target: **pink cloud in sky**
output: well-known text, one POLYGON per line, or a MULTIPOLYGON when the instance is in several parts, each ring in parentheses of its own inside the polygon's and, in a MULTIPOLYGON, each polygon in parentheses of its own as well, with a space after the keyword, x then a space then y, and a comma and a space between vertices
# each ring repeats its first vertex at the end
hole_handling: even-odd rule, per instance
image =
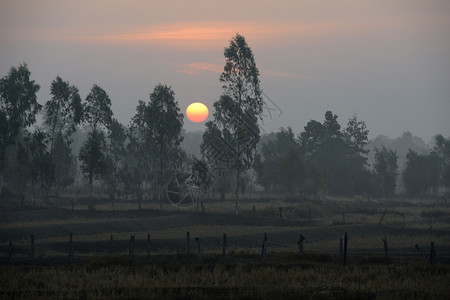
MULTIPOLYGON (((176 22, 151 25, 116 27, 105 30, 88 27, 68 27, 54 28, 46 33, 40 32, 28 35, 28 38, 48 40, 60 40, 96 44, 148 44, 153 46, 178 47, 188 50, 207 50, 213 47, 222 47, 237 33, 244 35, 254 45, 260 45, 283 44, 290 45, 298 43, 325 42, 331 39, 336 39, 367 35, 376 32, 389 32, 395 28, 408 28, 415 24, 424 22, 424 20, 413 16, 392 17, 388 16, 383 18, 346 21, 333 21, 313 23, 309 22, 285 22, 281 21, 273 22, 240 21, 232 22, 217 21, 197 22, 176 22)), ((437 22, 438 20, 427 20, 427 22, 437 22)))
MULTIPOLYGON (((194 63, 180 64, 172 64, 176 72, 188 74, 193 75, 197 75, 203 72, 208 72, 221 73, 223 70, 223 66, 219 64, 212 63, 206 62, 192 62, 194 63)), ((277 70, 271 69, 260 68, 260 72, 263 76, 268 77, 276 77, 290 79, 315 79, 316 77, 306 75, 292 72, 285 72, 277 70)))
POLYGON ((201 72, 212 72, 219 73, 223 71, 223 66, 217 64, 205 62, 192 62, 194 63, 180 64, 176 64, 175 63, 174 68, 177 72, 195 75, 200 73, 201 72))
POLYGON ((255 22, 218 22, 207 22, 175 23, 155 25, 144 28, 131 28, 122 32, 97 32, 93 29, 71 28, 57 29, 52 33, 43 35, 37 34, 34 38, 50 40, 62 40, 93 43, 147 43, 171 45, 178 45, 223 46, 224 42, 231 39, 237 32, 257 42, 268 40, 272 41, 287 38, 291 36, 305 36, 317 33, 322 32, 331 26, 336 30, 336 25, 324 24, 293 24, 277 23, 255 22))

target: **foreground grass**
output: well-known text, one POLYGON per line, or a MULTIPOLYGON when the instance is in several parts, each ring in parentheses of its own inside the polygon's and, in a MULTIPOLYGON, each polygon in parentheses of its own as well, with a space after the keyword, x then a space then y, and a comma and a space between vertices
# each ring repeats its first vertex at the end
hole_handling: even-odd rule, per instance
POLYGON ((236 255, 223 259, 216 257, 206 257, 200 264, 194 257, 176 256, 165 256, 148 258, 138 257, 132 261, 124 257, 113 257, 94 259, 69 267, 61 265, 45 266, 0 266, 0 297, 6 299, 204 299, 374 299, 450 299, 450 291, 447 286, 450 279, 450 266, 441 264, 433 265, 411 262, 405 263, 399 260, 386 262, 372 258, 362 258, 347 266, 340 265, 334 257, 320 254, 301 257, 286 254, 271 258, 264 262, 256 255, 236 255))
POLYGON ((206 214, 197 209, 181 210, 167 206, 161 212, 156 204, 142 204, 142 211, 136 209, 136 204, 117 204, 114 213, 108 204, 98 205, 94 211, 55 208, 17 209, 0 209, 0 299, 7 299, 427 299, 450 299, 450 268, 448 255, 450 247, 450 205, 439 203, 421 203, 415 200, 395 199, 366 200, 356 199, 331 199, 296 202, 251 199, 242 202, 240 215, 236 216, 232 210, 234 202, 205 202, 206 214), (339 239, 345 231, 349 235, 349 265, 344 267, 333 254, 338 254, 339 239), (432 265, 426 264, 413 245, 419 244, 425 254, 429 253, 430 242, 434 242, 439 263, 432 265), (200 237, 203 259, 200 264, 194 255, 186 257, 186 231, 191 233, 191 254, 196 250, 194 238, 200 237), (267 261, 262 262, 260 256, 262 239, 265 232, 269 235, 267 261), (127 257, 130 235, 136 236, 135 259, 130 261, 127 257), (299 232, 306 237, 304 247, 305 255, 300 258, 296 255, 299 232), (74 264, 69 267, 68 250, 69 231, 73 233, 74 264), (381 239, 384 235, 388 238, 390 261, 383 260, 383 245, 381 239), (227 259, 221 257, 223 232, 228 234, 227 259), (35 260, 30 259, 30 234, 34 234, 36 247, 35 260), (146 258, 148 232, 152 239, 152 258, 146 258), (114 254, 109 258, 109 236, 114 234, 114 254), (7 261, 10 240, 15 247, 10 266, 7 261), (279 212, 279 207, 283 207, 283 216, 279 212))

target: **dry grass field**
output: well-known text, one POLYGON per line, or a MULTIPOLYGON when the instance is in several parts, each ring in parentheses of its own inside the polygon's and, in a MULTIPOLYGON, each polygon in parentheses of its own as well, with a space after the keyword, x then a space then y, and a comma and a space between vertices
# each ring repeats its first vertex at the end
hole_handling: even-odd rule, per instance
POLYGON ((7 299, 210 299, 271 299, 275 298, 288 299, 300 298, 313 299, 411 299, 450 298, 450 204, 433 200, 395 198, 391 199, 329 198, 310 200, 286 201, 271 197, 255 197, 242 200, 240 215, 234 215, 234 201, 204 200, 205 213, 199 208, 181 209, 165 204, 142 202, 140 210, 137 203, 124 201, 115 204, 115 212, 109 203, 97 203, 94 210, 88 210, 86 205, 75 205, 73 209, 69 200, 61 200, 58 206, 17 208, 11 205, 0 208, 0 297, 7 299), (339 254, 339 242, 346 231, 348 235, 348 263, 345 267, 339 254), (429 254, 431 241, 435 244, 436 257, 431 265, 414 246, 419 245, 425 257, 429 254), (261 247, 265 232, 268 237, 267 260, 261 259, 261 247), (303 255, 299 257, 297 244, 300 233, 305 237, 303 255), (134 258, 129 258, 130 235, 135 237, 134 258), (383 236, 388 239, 389 259, 384 258, 383 236), (226 257, 222 256, 223 233, 227 234, 226 257), (69 233, 74 235, 72 241, 73 259, 69 259, 69 233), (190 254, 186 254, 186 232, 190 233, 190 254), (151 256, 147 257, 147 233, 151 238, 151 256), (199 237, 202 261, 198 261, 196 237, 199 237), (35 255, 31 258, 31 233, 35 240, 35 255), (113 234, 113 252, 110 254, 110 238, 113 234), (8 258, 11 241, 13 250, 8 258))

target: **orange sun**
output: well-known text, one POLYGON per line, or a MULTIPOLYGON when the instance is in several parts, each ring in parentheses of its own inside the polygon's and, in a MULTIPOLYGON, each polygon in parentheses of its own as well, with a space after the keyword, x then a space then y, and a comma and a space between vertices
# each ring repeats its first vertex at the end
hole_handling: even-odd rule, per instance
POLYGON ((198 123, 203 122, 208 116, 209 112, 207 106, 202 103, 198 102, 194 102, 189 105, 186 110, 186 114, 189 120, 193 122, 198 123))

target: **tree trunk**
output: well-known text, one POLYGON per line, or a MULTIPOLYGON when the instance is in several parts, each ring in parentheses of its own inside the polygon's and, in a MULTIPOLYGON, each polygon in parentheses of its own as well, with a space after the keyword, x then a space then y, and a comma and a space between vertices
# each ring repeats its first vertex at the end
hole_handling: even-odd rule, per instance
MULTIPOLYGON (((237 162, 236 183, 236 190, 235 195, 236 199, 236 203, 235 212, 237 216, 239 212, 239 195, 240 179, 239 181, 240 173, 240 155, 241 147, 240 142, 238 137, 237 142, 237 162)), ((242 108, 241 106, 242 98, 242 94, 241 87, 239 87, 238 111, 238 113, 239 127, 241 124, 241 112, 242 108)))
POLYGON ((238 184, 239 180, 239 170, 237 173, 237 179, 235 195, 236 201, 235 208, 235 212, 237 216, 239 212, 239 182, 238 184))
MULTIPOLYGON (((240 157, 239 152, 238 153, 238 157, 236 177, 236 182, 235 199, 236 199, 235 210, 236 215, 238 215, 239 211, 239 196, 240 178, 240 157)), ((239 144, 238 146, 238 151, 239 151, 239 144)))
POLYGON ((112 210, 115 211, 114 195, 114 192, 110 192, 110 200, 112 204, 112 210))
POLYGON ((0 200, 2 200, 2 196, 3 186, 4 178, 3 174, 0 174, 0 200))
POLYGON ((92 176, 91 174, 89 181, 90 189, 89 204, 89 209, 93 208, 92 207, 92 201, 93 185, 93 181, 92 176))
POLYGON ((40 183, 40 188, 42 196, 41 195, 42 199, 42 203, 45 203, 47 198, 46 196, 46 192, 44 186, 43 178, 41 174, 40 183))
POLYGON ((32 185, 33 199, 33 205, 36 206, 36 196, 35 187, 35 183, 36 182, 32 181, 32 185))

